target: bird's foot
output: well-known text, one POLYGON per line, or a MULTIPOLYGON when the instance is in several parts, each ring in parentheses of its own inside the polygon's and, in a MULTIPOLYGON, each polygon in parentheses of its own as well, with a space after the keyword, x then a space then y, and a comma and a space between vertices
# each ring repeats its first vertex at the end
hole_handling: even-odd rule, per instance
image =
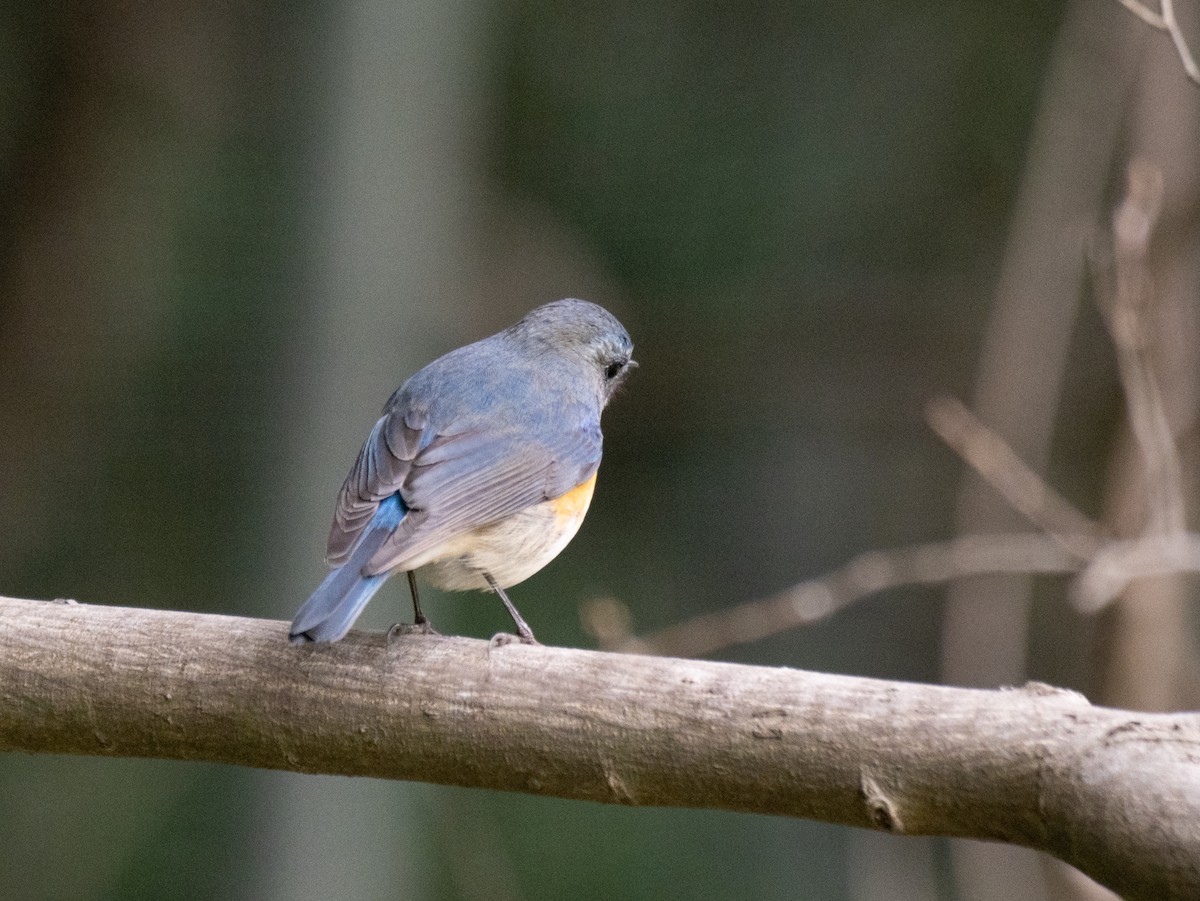
POLYGON ((512 644, 517 643, 534 646, 541 646, 541 643, 536 639, 532 633, 516 635, 509 633, 500 632, 493 636, 489 642, 489 650, 506 646, 512 644))
POLYGON ((411 624, 400 622, 394 624, 388 629, 385 639, 385 644, 390 644, 394 637, 406 635, 431 635, 436 636, 441 634, 434 629, 427 619, 417 623, 411 624))

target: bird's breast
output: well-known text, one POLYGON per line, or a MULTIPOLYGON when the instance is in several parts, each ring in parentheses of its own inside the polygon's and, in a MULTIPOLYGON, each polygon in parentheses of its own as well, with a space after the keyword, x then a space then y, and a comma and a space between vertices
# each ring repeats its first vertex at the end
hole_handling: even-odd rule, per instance
POLYGON ((558 517, 566 519, 573 523, 570 534, 574 535, 587 511, 594 492, 597 477, 595 472, 589 479, 566 493, 545 503, 550 506, 558 517))

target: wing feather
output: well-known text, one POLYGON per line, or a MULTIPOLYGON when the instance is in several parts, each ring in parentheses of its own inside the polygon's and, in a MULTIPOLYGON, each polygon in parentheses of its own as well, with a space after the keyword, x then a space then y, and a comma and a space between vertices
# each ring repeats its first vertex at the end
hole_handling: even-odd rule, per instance
POLYGON ((477 432, 467 433, 434 443, 418 456, 400 495, 408 508, 426 512, 427 516, 411 523, 406 518, 373 556, 363 571, 369 575, 400 567, 455 536, 502 519, 525 508, 566 493, 589 478, 599 466, 601 449, 598 430, 580 429, 553 442, 535 441, 520 435, 477 432))
POLYGON ((406 512, 399 525, 372 556, 362 572, 368 576, 399 567, 457 535, 502 519, 530 506, 561 495, 587 480, 600 464, 601 442, 598 416, 589 416, 585 407, 566 411, 565 421, 580 424, 569 430, 532 427, 520 417, 497 428, 458 422, 432 433, 427 411, 396 406, 377 421, 340 491, 327 547, 327 562, 336 565, 348 559, 383 499, 399 493, 406 512))
POLYGON ((379 502, 400 490, 421 447, 427 416, 424 411, 392 409, 379 418, 365 442, 339 493, 326 550, 326 561, 331 565, 340 565, 349 557, 365 529, 375 515, 379 502))

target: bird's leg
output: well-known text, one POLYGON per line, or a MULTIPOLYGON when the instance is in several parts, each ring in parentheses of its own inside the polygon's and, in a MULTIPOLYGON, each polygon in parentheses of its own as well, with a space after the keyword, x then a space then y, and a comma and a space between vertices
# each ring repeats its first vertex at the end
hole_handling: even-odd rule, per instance
POLYGON ((501 599, 515 623, 522 643, 535 645, 540 643, 536 640, 531 629, 510 600, 505 592, 498 584, 489 572, 483 571, 482 574, 491 588, 501 599))
POLYGON ((439 634, 432 626, 420 607, 418 591, 414 572, 410 570, 406 571, 414 612, 414 623, 410 626, 403 623, 396 623, 388 631, 386 638, 388 643, 395 634, 420 634, 435 635, 439 634))
POLYGON ((432 626, 422 610, 419 601, 419 595, 414 571, 408 570, 406 573, 413 605, 414 613, 414 625, 418 627, 425 627, 428 631, 432 632, 432 626))

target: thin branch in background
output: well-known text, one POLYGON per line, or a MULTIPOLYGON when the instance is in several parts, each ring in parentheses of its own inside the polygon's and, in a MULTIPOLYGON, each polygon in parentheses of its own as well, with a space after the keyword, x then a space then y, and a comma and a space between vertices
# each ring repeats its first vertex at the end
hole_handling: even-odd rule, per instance
POLYGON ((1156 29, 1167 32, 1175 46, 1185 72, 1192 81, 1200 85, 1200 70, 1188 46, 1174 13, 1173 0, 1161 0, 1161 13, 1156 13, 1137 0, 1118 0, 1119 3, 1147 24, 1156 29))
POLYGON ((1193 533, 1171 533, 1147 536, 1132 540, 1111 542, 1102 547, 1082 571, 1079 577, 1071 586, 1070 595, 1073 605, 1081 612, 1090 614, 1100 611, 1118 598, 1134 581, 1160 576, 1200 572, 1200 535, 1193 533))
POLYGON ((1149 244, 1162 204, 1162 174, 1158 169, 1137 161, 1129 166, 1127 194, 1113 215, 1114 291, 1108 310, 1102 309, 1117 355, 1119 373, 1125 397, 1131 429, 1143 458, 1149 510, 1146 532, 1181 534, 1186 526, 1181 462, 1151 356, 1153 331, 1148 315, 1153 305, 1153 288, 1148 269, 1149 244))
MULTIPOLYGON (((629 620, 612 615, 613 599, 604 599, 598 615, 585 607, 585 623, 601 622, 619 627, 593 631, 605 650, 678 656, 700 656, 736 644, 751 642, 825 618, 867 596, 907 585, 940 584, 958 577, 1019 573, 1070 574, 1080 570, 1084 562, 1055 539, 1041 533, 968 535, 946 541, 861 553, 844 566, 819 578, 806 580, 772 596, 694 618, 637 638, 621 632, 619 624, 629 620)), ((1072 536, 1072 542, 1087 542, 1088 536, 1072 536)))
POLYGON ((1162 14, 1165 28, 1170 35, 1180 57, 1183 66, 1189 78, 1200 85, 1200 70, 1186 42, 1174 13, 1173 0, 1161 0, 1162 14))
POLYGON ((1200 573, 1200 535, 1189 533, 1151 536, 1130 540, 1112 540, 1097 544, 1093 535, 1029 534, 971 534, 946 541, 862 553, 840 568, 817 578, 806 580, 772 596, 693 618, 642 636, 632 636, 628 607, 610 596, 581 605, 581 620, 603 650, 676 656, 702 656, 735 645, 749 643, 820 620, 871 595, 906 586, 942 584, 956 579, 1003 574, 1078 575, 1069 592, 1072 603, 1081 613, 1097 613, 1117 598, 1135 580, 1170 574, 1200 573), (1096 547, 1090 557, 1082 558, 1070 549, 1090 542, 1096 547))
POLYGON ((1166 30, 1166 24, 1162 15, 1153 11, 1136 0, 1118 0, 1119 3, 1147 24, 1159 30, 1166 30))
POLYGON ((1004 439, 985 425, 958 399, 947 395, 930 401, 925 410, 927 421, 933 431, 1004 498, 1008 504, 1055 540, 1060 542, 1067 551, 1081 558, 1090 558, 1097 549, 1098 526, 1058 493, 1017 455, 1004 439))
MULTIPOLYGON (((581 618, 587 631, 607 650, 682 656, 702 656, 732 645, 748 643, 825 618, 867 596, 908 585, 937 584, 973 576, 1005 574, 1070 574, 1082 571, 1104 546, 1095 523, 1075 508, 1020 459, 1013 449, 955 398, 943 397, 931 402, 926 411, 932 429, 1015 508, 1043 531, 1038 533, 967 535, 952 540, 862 553, 838 570, 800 583, 771 596, 693 618, 640 637, 632 636, 629 609, 617 599, 603 598, 581 606, 581 618)), ((1110 567, 1102 567, 1079 592, 1080 605, 1102 606, 1116 580, 1110 567)))
POLYGON ((1136 579, 1179 573, 1200 573, 1200 535, 1187 532, 1180 460, 1151 358, 1151 340, 1144 316, 1153 295, 1145 259, 1162 201, 1162 175, 1156 168, 1131 164, 1127 194, 1113 216, 1115 287, 1111 301, 1101 304, 1116 351, 1131 427, 1145 460, 1147 490, 1152 498, 1151 515, 1140 537, 1128 540, 1103 537, 1097 526, 1030 469, 1001 436, 986 427, 967 407, 951 397, 931 401, 926 411, 931 428, 1009 503, 1042 531, 1028 534, 975 534, 941 542, 860 554, 839 570, 803 582, 769 597, 693 618, 642 637, 631 636, 629 610, 611 598, 585 606, 581 617, 604 649, 679 656, 697 656, 760 639, 819 620, 871 594, 907 585, 944 583, 972 576, 1003 574, 1080 574, 1070 588, 1071 601, 1080 612, 1095 613, 1112 603, 1136 579))

